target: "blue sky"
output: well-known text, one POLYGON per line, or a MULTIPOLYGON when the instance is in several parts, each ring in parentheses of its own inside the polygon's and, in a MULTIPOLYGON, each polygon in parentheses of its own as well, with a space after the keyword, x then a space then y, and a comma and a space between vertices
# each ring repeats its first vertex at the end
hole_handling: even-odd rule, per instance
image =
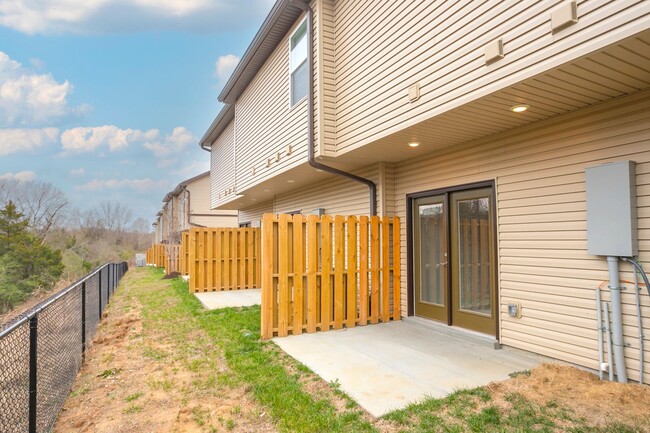
POLYGON ((273 4, 271 0, 0 0, 0 178, 49 182, 65 192, 73 206, 85 209, 104 200, 120 200, 131 208, 135 215, 151 220, 161 206, 162 197, 179 182, 209 169, 209 154, 198 148, 198 141, 221 108, 217 100, 219 91, 273 4))

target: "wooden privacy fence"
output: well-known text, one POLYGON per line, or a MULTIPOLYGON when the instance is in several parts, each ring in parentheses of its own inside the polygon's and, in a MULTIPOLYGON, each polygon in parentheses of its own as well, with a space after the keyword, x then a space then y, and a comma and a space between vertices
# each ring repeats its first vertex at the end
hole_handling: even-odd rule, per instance
POLYGON ((174 272, 181 272, 181 266, 182 258, 180 253, 181 251, 181 245, 175 244, 169 244, 165 246, 165 270, 167 274, 174 272))
POLYGON ((194 228, 189 231, 187 239, 188 257, 189 284, 191 292, 200 292, 259 288, 261 284, 260 271, 261 263, 260 258, 260 228, 194 228))
POLYGON ((165 267, 165 244, 153 244, 147 251, 146 261, 148 265, 153 265, 157 267, 165 267))
POLYGON ((181 245, 171 244, 155 244, 147 250, 146 263, 158 267, 164 268, 167 273, 176 272, 180 272, 183 267, 183 257, 181 254, 181 245))
POLYGON ((307 332, 323 331, 400 319, 400 231, 399 218, 393 217, 290 215, 264 214, 262 226, 262 338, 307 332))
POLYGON ((180 262, 180 271, 183 276, 189 275, 189 250, 190 246, 189 239, 189 231, 183 231, 181 234, 180 262))

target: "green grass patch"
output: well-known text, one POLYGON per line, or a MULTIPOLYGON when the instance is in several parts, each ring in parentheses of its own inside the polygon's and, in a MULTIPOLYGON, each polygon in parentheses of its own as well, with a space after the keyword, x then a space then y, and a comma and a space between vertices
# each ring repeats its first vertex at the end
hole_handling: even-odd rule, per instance
MULTIPOLYGON (((194 390, 217 392, 225 387, 243 387, 254 396, 272 418, 281 432, 377 432, 352 400, 348 401, 345 409, 339 411, 329 399, 315 397, 301 388, 300 377, 313 375, 308 369, 292 360, 294 373, 289 373, 285 367, 288 358, 272 343, 260 341, 260 307, 206 311, 188 289, 187 283, 179 278, 160 284, 163 273, 159 270, 147 269, 141 271, 136 284, 132 285, 129 294, 142 308, 144 336, 150 330, 162 331, 176 344, 173 353, 164 353, 155 347, 145 346, 145 356, 156 361, 174 359, 174 365, 189 371, 220 372, 208 374, 204 379, 191 383, 194 390), (224 355, 230 369, 221 372, 214 357, 206 357, 205 353, 215 351, 224 355), (148 284, 156 286, 156 290, 147 290, 148 284)), ((223 428, 230 430, 235 428, 241 407, 232 410, 232 418, 224 417, 221 422, 223 428)), ((147 383, 151 389, 170 389, 174 384, 159 380, 147 383)), ((206 421, 203 413, 198 409, 191 414, 198 425, 203 425, 206 421)), ((336 391, 342 396, 347 397, 340 391, 336 391)))
POLYGON ((138 399, 144 395, 145 394, 141 392, 137 392, 126 397, 125 400, 127 402, 131 402, 138 399))

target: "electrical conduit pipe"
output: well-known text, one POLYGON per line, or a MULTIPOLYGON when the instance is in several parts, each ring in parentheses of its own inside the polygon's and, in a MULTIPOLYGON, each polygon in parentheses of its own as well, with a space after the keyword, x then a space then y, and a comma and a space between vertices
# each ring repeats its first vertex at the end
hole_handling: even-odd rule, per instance
POLYGON ((626 366, 625 362, 623 336, 622 316, 621 295, 621 291, 619 277, 618 257, 608 256, 607 259, 609 272, 611 308, 612 316, 612 341, 615 367, 616 371, 617 381, 623 383, 628 383, 626 366))

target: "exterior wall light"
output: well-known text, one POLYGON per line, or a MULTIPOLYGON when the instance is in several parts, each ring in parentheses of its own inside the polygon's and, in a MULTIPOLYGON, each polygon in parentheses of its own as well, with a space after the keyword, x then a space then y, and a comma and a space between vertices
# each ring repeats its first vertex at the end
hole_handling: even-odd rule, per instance
POLYGON ((519 113, 526 111, 529 107, 529 105, 523 104, 517 104, 519 105, 515 105, 510 108, 512 112, 519 113))

